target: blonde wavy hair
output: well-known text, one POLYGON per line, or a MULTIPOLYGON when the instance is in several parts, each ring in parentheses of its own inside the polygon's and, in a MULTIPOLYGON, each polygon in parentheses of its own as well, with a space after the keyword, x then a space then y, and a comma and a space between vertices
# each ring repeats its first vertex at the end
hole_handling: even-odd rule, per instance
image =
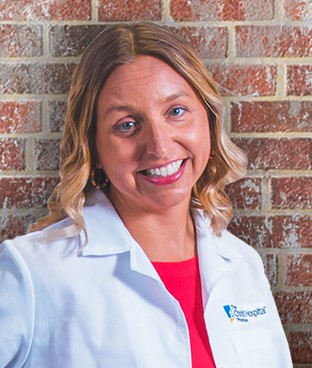
POLYGON ((167 28, 152 23, 142 22, 136 22, 131 24, 116 24, 109 27, 99 34, 82 55, 73 75, 69 96, 63 136, 61 142, 60 175, 60 181, 54 190, 48 202, 49 214, 30 227, 30 231, 42 229, 67 217, 71 219, 72 225, 62 230, 62 236, 73 236, 82 230, 86 231, 82 211, 86 196, 92 188, 90 181, 90 173, 96 162, 95 142, 96 114, 96 106, 99 95, 106 81, 113 71, 120 65, 134 62, 139 55, 149 55, 164 61, 188 81, 206 108, 208 114, 211 136, 211 148, 214 156, 209 160, 203 173, 193 188, 191 206, 203 209, 211 220, 211 225, 217 236, 227 225, 232 216, 232 206, 224 190, 226 185, 237 180, 245 175, 246 169, 246 161, 245 156, 239 148, 232 143, 225 132, 223 122, 223 104, 216 85, 203 63, 190 44, 167 28))

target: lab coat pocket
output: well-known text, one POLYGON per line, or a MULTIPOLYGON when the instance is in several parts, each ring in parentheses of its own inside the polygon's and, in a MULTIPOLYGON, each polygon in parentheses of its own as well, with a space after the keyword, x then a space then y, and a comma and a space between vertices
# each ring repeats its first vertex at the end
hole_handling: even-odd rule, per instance
POLYGON ((274 364, 272 354, 272 341, 271 332, 266 329, 255 329, 251 331, 245 331, 239 330, 231 332, 231 339, 239 361, 242 368, 262 368, 267 367, 274 368, 274 364))

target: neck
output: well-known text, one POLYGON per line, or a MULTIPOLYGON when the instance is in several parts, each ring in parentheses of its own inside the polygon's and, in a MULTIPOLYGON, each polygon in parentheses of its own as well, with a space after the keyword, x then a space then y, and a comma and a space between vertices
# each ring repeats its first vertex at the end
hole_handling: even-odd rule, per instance
POLYGON ((142 211, 133 211, 129 208, 125 208, 115 205, 116 210, 130 233, 142 248, 151 261, 160 262, 176 262, 192 258, 196 255, 196 239, 195 230, 189 206, 185 204, 165 209, 157 213, 153 213, 142 211))

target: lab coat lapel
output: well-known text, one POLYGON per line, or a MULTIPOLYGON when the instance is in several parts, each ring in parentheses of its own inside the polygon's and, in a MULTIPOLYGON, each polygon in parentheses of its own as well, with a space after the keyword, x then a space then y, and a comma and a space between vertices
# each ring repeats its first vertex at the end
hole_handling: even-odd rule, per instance
POLYGON ((240 257, 240 255, 233 251, 229 250, 227 246, 224 243, 223 236, 218 237, 213 233, 208 220, 204 215, 202 211, 196 211, 194 218, 196 226, 197 236, 197 252, 198 252, 201 280, 203 303, 204 311, 206 308, 209 296, 213 289, 220 279, 226 275, 231 269, 235 258, 240 257))

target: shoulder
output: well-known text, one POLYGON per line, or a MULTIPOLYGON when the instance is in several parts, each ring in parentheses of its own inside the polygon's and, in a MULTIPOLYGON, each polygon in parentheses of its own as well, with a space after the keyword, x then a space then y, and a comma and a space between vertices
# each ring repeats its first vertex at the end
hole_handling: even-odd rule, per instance
POLYGON ((53 224, 42 230, 19 236, 11 240, 4 241, 1 245, 2 252, 9 254, 11 258, 18 259, 22 259, 25 264, 31 269, 34 263, 39 264, 43 261, 49 258, 52 262, 53 257, 61 258, 62 254, 68 253, 68 248, 75 249, 79 245, 78 240, 78 236, 71 237, 57 236, 58 231, 65 229, 71 225, 71 221, 69 219, 65 219, 57 223, 53 224))

